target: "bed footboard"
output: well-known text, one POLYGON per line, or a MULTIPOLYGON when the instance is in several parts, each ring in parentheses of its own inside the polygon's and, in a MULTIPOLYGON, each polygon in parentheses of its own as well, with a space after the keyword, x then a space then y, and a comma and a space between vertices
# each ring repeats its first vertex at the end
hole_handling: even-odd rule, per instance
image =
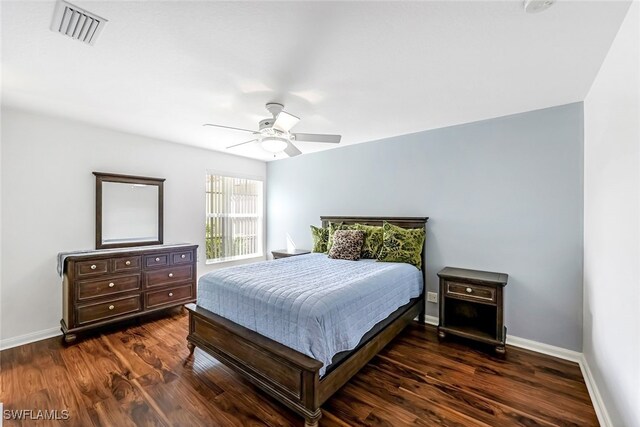
POLYGON ((322 363, 207 310, 193 304, 186 305, 189 315, 189 334, 187 338, 189 348, 192 353, 197 346, 240 374, 262 390, 304 418, 306 427, 317 426, 321 415, 320 406, 339 389, 424 310, 422 295, 400 313, 395 320, 346 358, 332 371, 320 380, 319 373, 322 363))
POLYGON ((264 391, 303 417, 307 426, 315 426, 321 416, 318 399, 318 391, 319 373, 322 363, 215 314, 194 304, 185 305, 189 313, 189 334, 187 338, 191 352, 197 346, 240 374, 264 391))

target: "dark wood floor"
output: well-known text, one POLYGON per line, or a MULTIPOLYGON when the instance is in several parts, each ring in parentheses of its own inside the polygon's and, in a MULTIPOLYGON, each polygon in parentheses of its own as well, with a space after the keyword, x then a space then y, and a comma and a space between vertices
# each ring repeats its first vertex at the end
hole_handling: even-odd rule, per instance
MULTIPOLYGON (((175 312, 88 338, 71 347, 64 347, 59 337, 0 352, 1 397, 5 409, 68 409, 71 417, 66 421, 4 421, 5 426, 23 425, 86 426, 256 426, 260 425, 277 426, 303 425, 302 420, 270 399, 199 349, 191 359, 186 346, 187 316, 181 312, 175 312)), ((417 324, 411 326, 375 358, 324 406, 321 427, 365 425, 386 426, 511 426, 594 426, 598 423, 579 369, 576 364, 509 347, 506 359, 495 358, 455 342, 438 343, 434 328, 417 324)))

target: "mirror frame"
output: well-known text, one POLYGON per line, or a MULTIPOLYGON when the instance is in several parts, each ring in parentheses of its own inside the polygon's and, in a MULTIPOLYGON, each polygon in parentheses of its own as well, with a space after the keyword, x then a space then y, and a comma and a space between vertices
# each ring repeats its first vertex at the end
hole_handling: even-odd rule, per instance
POLYGON ((93 172, 96 178, 96 208, 95 212, 96 216, 95 235, 96 249, 104 249, 154 245, 163 244, 163 188, 164 178, 156 178, 136 176, 97 172, 93 172), (158 187, 158 239, 154 241, 128 242, 118 243, 108 243, 106 244, 102 242, 102 182, 110 182, 130 184, 154 185, 158 187))

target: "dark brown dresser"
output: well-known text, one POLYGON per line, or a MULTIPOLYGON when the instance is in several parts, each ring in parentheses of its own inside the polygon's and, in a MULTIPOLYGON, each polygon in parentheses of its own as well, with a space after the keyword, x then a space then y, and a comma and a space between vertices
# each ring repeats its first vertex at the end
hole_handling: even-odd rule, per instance
POLYGON ((119 250, 96 251, 62 254, 60 259, 63 277, 63 317, 61 321, 61 328, 66 342, 70 343, 74 341, 79 333, 108 324, 196 301, 197 267, 197 245, 165 245, 143 248, 130 248, 119 250))

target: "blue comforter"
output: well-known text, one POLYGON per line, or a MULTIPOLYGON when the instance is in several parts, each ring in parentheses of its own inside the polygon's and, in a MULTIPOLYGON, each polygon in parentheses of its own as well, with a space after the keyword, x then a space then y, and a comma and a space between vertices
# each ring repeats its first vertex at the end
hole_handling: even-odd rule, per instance
POLYGON ((422 272, 410 264, 377 262, 373 260, 350 261, 330 259, 325 255, 313 253, 306 255, 227 268, 209 273, 200 278, 198 286, 198 305, 202 307, 324 363, 319 375, 324 374, 326 368, 337 353, 355 348, 366 332, 412 298, 419 296, 423 286, 422 272))

